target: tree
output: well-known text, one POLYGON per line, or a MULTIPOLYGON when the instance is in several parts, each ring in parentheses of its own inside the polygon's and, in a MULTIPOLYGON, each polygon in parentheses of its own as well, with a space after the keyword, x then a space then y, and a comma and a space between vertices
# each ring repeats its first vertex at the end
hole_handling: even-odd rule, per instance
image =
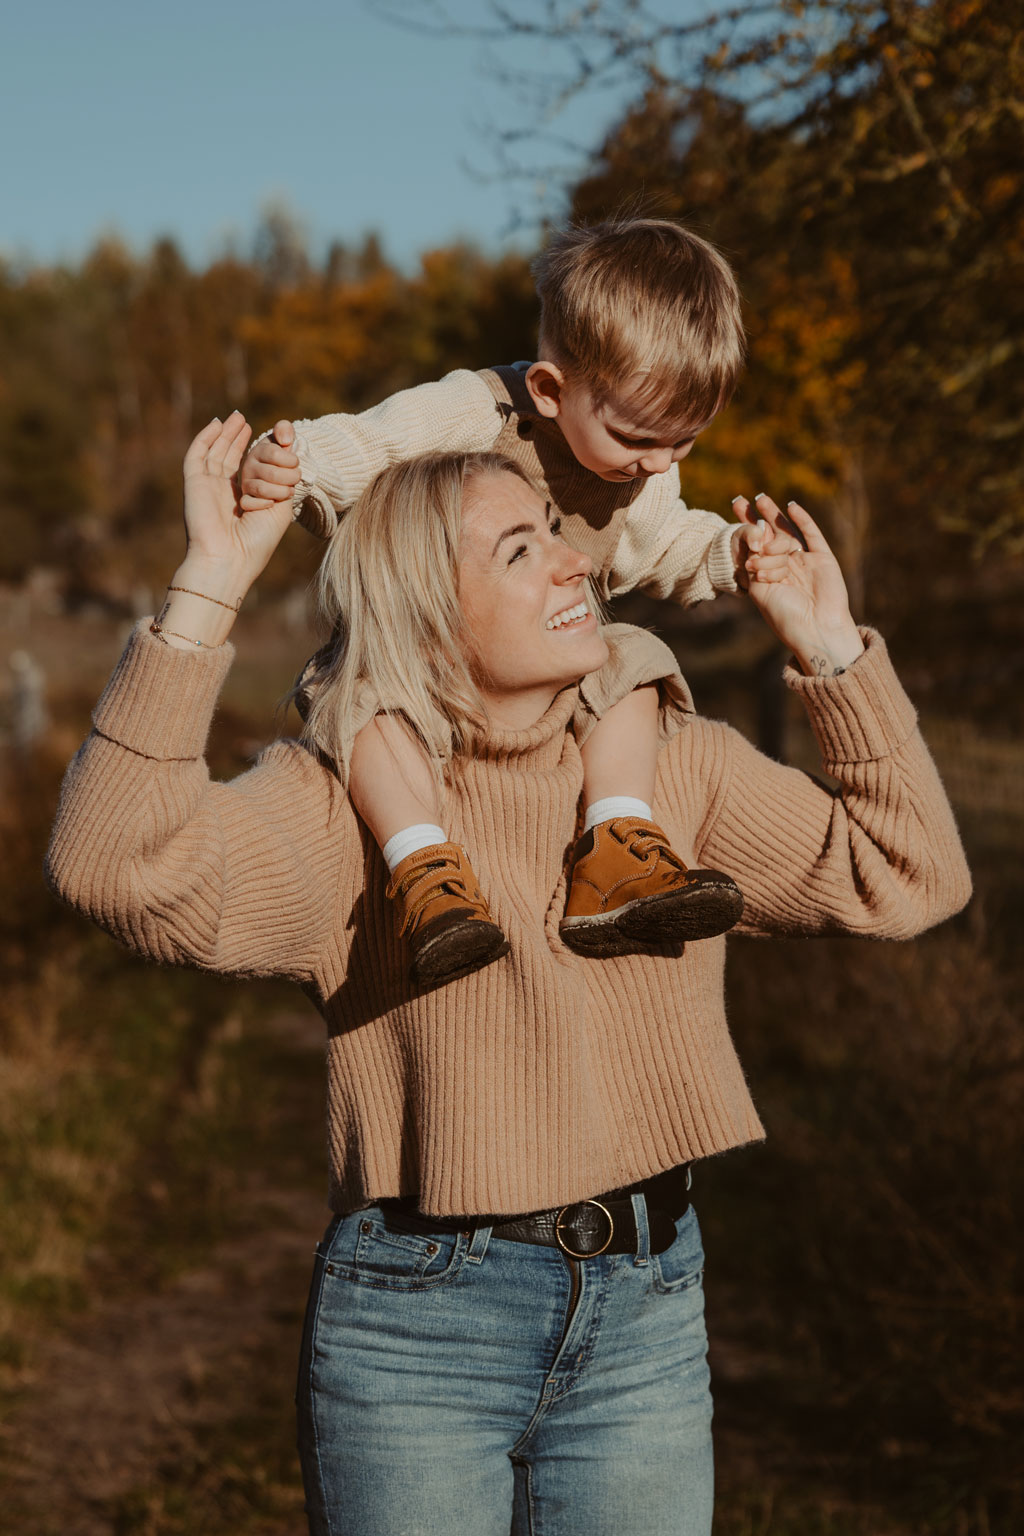
MULTIPOLYGON (((673 16, 646 0, 524 0, 514 8, 495 0, 479 32, 500 59, 503 46, 544 62, 497 69, 505 83, 533 92, 533 155, 544 158, 544 134, 575 95, 613 84, 634 91, 634 104, 576 180, 569 201, 573 216, 591 219, 623 207, 643 207, 686 218, 711 233, 733 258, 750 301, 754 365, 790 353, 797 401, 816 396, 811 414, 790 413, 815 434, 827 428, 820 470, 835 488, 866 480, 939 529, 966 534, 975 553, 1024 551, 1024 127, 1024 53, 1019 46, 1019 10, 1010 0, 788 0, 673 16), (799 333, 787 334, 787 310, 799 333)), ((503 173, 535 175, 519 128, 494 135, 503 173)), ((441 4, 419 4, 415 24, 436 29, 450 25, 441 4)))

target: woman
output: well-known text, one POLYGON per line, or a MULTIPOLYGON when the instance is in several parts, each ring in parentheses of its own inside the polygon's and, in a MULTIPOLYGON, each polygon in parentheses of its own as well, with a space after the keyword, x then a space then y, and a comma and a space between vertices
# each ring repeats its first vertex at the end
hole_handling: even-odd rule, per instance
MULTIPOLYGON (((343 527, 329 590, 348 643, 319 674, 311 721, 313 746, 280 741, 236 781, 211 784, 201 754, 211 711, 231 658, 224 641, 238 605, 286 529, 288 512, 239 513, 232 483, 249 431, 238 414, 199 433, 185 460, 187 551, 158 622, 137 628, 97 708, 94 731, 69 770, 47 866, 54 888, 141 954, 230 973, 291 976, 315 999, 327 1022, 331 1225, 318 1249, 299 1372, 300 1444, 312 1532, 325 1534, 591 1532, 707 1533, 711 1516, 710 1420, 698 1227, 688 1199, 688 1163, 763 1134, 724 1024, 722 939, 599 961, 577 958, 560 943, 557 924, 582 777, 574 722, 580 678, 604 664, 608 640, 591 612, 553 627, 550 620, 586 602, 587 559, 562 543, 542 501, 514 468, 480 456, 439 457, 386 471, 343 527), (413 991, 379 853, 347 802, 330 757, 362 666, 395 667, 407 677, 409 718, 445 706, 459 754, 450 773, 451 827, 474 846, 510 955, 438 991, 413 991)), ((964 905, 970 885, 949 807, 879 637, 855 628, 837 565, 810 516, 792 504, 788 513, 807 545, 780 582, 751 581, 752 599, 796 659, 786 678, 805 703, 837 791, 764 758, 728 727, 695 718, 662 749, 659 817, 684 859, 734 871, 746 898, 746 933, 913 935, 964 905)), ((425 894, 442 905, 453 866, 425 894)), ((638 864, 660 855, 639 839, 638 864)))

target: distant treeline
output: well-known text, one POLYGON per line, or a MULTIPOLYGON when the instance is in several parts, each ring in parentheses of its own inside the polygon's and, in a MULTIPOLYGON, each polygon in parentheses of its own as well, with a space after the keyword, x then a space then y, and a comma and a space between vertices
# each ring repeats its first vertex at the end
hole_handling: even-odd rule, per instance
MULTIPOLYGON (((802 109, 785 112, 743 105, 723 86, 721 53, 705 59, 696 87, 652 75, 566 201, 572 217, 590 221, 622 208, 680 217, 721 244, 740 273, 751 339, 750 369, 736 399, 684 468, 686 499, 725 511, 733 494, 764 489, 805 499, 831 527, 858 598, 863 584, 898 606, 910 570, 917 585, 989 552, 1002 561, 1024 548, 1024 162, 1021 54, 1011 0, 951 0, 877 7, 837 0, 826 33, 812 35, 801 4, 780 7, 788 31, 752 36, 747 52, 759 64, 793 53, 807 61, 802 109)), ((427 253, 413 276, 396 269, 372 238, 314 261, 292 222, 280 212, 266 217, 250 251, 192 270, 169 238, 140 256, 107 239, 76 267, 0 269, 0 580, 19 581, 36 565, 59 566, 67 598, 123 604, 133 583, 158 580, 172 554, 180 456, 196 424, 238 405, 260 430, 276 418, 364 408, 395 390, 445 373, 531 354, 537 318, 527 255, 490 258, 462 244, 427 253)), ((602 12, 620 16, 628 45, 628 6, 603 0, 602 12)))

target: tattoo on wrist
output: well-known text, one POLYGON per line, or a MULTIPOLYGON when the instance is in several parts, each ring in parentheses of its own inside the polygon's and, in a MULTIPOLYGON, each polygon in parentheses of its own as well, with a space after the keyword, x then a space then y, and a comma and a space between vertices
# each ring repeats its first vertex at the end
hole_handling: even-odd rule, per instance
POLYGON ((846 668, 842 666, 834 666, 830 674, 828 670, 828 664, 825 659, 819 656, 812 656, 810 659, 810 665, 812 674, 819 677, 830 675, 834 677, 844 673, 846 668))

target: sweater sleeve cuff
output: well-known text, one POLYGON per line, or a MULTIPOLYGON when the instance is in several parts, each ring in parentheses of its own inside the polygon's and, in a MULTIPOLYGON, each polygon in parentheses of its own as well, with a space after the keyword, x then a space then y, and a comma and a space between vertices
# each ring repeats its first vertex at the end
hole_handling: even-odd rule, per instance
POLYGON ((707 565, 709 578, 716 594, 723 593, 734 593, 739 590, 736 579, 736 570, 732 544, 733 537, 737 524, 727 523, 716 535, 709 548, 707 565))
POLYGON ((190 760, 202 757, 214 707, 235 653, 230 644, 194 652, 174 648, 150 633, 148 617, 137 624, 93 713, 93 723, 98 733, 139 755, 158 760, 190 760))
POLYGON ((866 651, 838 676, 828 678, 805 676, 792 661, 785 670, 786 684, 804 700, 826 769, 843 764, 872 761, 889 756, 906 742, 916 728, 917 714, 892 668, 885 643, 877 632, 865 628, 860 631, 866 651))
MULTIPOLYGON (((323 481, 317 449, 316 437, 320 422, 301 420, 293 424, 295 432, 293 448, 299 458, 301 478, 293 491, 293 518, 309 532, 319 539, 330 539, 338 526, 338 512, 323 481)), ((342 434, 338 433, 333 452, 335 478, 344 483, 346 470, 350 467, 346 461, 345 455, 350 446, 342 434)), ((354 462, 352 466, 358 475, 363 468, 360 458, 353 448, 354 462)))

